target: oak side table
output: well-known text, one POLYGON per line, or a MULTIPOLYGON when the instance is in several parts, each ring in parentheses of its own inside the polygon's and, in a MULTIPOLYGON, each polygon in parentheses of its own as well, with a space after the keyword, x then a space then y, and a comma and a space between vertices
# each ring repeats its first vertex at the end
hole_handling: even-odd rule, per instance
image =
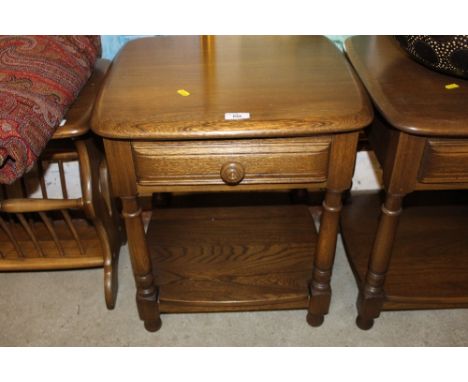
POLYGON ((144 38, 130 42, 121 50, 112 66, 95 108, 91 128, 104 139, 113 192, 121 199, 137 292, 136 298, 140 317, 149 331, 157 331, 161 327, 160 312, 193 312, 308 308, 308 323, 319 326, 328 310, 331 295, 330 280, 335 250, 342 192, 349 188, 353 171, 358 133, 373 119, 370 104, 341 52, 325 37, 256 37, 240 36, 211 37, 179 36, 144 38), (240 208, 227 210, 169 209, 155 213, 145 237, 139 198, 158 192, 215 192, 293 189, 291 188, 326 188, 320 231, 317 239, 310 215, 298 206, 240 208))
MULTIPOLYGON (((362 329, 369 329, 382 310, 468 307, 468 210, 466 192, 456 204, 448 202, 442 204, 430 202, 428 190, 463 190, 468 188, 468 81, 452 77, 430 70, 411 59, 391 36, 354 36, 345 42, 347 56, 365 85, 378 111, 368 133, 369 141, 383 169, 385 195, 382 206, 378 194, 354 194, 343 209, 341 228, 347 254, 360 287, 357 324, 362 329), (405 198, 406 194, 422 190, 426 192, 416 193, 405 198)), ((437 191, 440 200, 448 191, 437 191)))

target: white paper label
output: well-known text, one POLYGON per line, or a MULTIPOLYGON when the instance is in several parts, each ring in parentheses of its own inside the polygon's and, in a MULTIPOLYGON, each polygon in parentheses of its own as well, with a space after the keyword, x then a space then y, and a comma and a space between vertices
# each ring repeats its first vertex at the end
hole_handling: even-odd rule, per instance
POLYGON ((241 120, 250 119, 250 113, 240 112, 236 113, 225 113, 225 120, 241 120))

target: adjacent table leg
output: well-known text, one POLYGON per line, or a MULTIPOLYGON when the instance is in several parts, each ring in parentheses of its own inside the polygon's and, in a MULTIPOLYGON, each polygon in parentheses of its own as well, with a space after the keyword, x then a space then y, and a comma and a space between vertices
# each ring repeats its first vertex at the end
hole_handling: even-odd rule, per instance
POLYGON ((312 279, 310 287, 310 298, 307 319, 308 324, 315 327, 321 325, 324 320, 324 315, 328 313, 331 297, 330 281, 335 254, 338 228, 339 218, 342 205, 342 191, 327 190, 323 204, 323 212, 320 225, 320 229, 317 247, 314 259, 314 266, 312 279))
POLYGON ((142 218, 142 213, 137 193, 135 169, 131 145, 128 141, 104 139, 104 143, 111 182, 114 195, 120 197, 122 204, 122 213, 125 223, 128 244, 133 271, 137 289, 136 298, 137 306, 140 318, 144 321, 145 328, 149 331, 158 331, 162 324, 159 313, 158 290, 154 283, 151 261, 142 218))
POLYGON ((323 323, 324 315, 328 313, 331 297, 330 281, 335 254, 340 213, 342 206, 342 194, 350 188, 355 161, 358 136, 357 132, 335 135, 332 141, 329 163, 327 189, 323 205, 323 212, 320 225, 319 235, 316 252, 314 258, 314 266, 310 288, 310 297, 307 318, 307 322, 312 326, 319 326, 323 323))
POLYGON ((373 327, 374 319, 378 317, 383 306, 385 295, 383 287, 391 256, 392 248, 395 237, 401 210, 403 195, 399 195, 387 193, 385 201, 381 208, 381 214, 377 232, 370 257, 368 268, 364 284, 360 290, 357 303, 358 315, 356 322, 357 326, 365 331, 373 327))
POLYGON ((121 197, 123 207, 122 212, 125 222, 128 240, 128 244, 131 256, 133 271, 137 288, 136 300, 140 318, 144 321, 144 325, 147 330, 153 332, 159 330, 162 324, 159 313, 158 290, 154 283, 154 277, 153 277, 150 257, 145 235, 144 226, 141 213, 141 209, 137 197, 133 196, 131 197, 121 197))

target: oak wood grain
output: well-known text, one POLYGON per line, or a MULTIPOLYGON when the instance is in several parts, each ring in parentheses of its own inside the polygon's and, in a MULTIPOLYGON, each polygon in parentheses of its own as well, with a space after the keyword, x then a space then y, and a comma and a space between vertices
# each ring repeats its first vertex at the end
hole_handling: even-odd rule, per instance
POLYGON ((445 206, 419 214, 403 208, 408 194, 416 190, 461 189, 468 187, 466 149, 466 138, 468 134, 468 81, 456 79, 428 69, 412 60, 390 36, 356 36, 347 40, 345 45, 348 58, 363 81, 379 112, 368 129, 370 142, 382 167, 385 193, 379 209, 378 202, 352 198, 350 205, 345 206, 342 228, 342 233, 352 263, 359 257, 359 269, 361 286, 357 304, 359 314, 355 323, 362 329, 370 329, 384 307, 430 308, 467 306, 468 296, 466 288, 460 288, 461 283, 466 282, 466 265, 460 257, 467 257, 456 248, 464 241, 458 235, 467 236, 463 228, 467 225, 459 215, 465 208, 445 206), (455 81, 460 87, 449 91, 444 86, 455 81), (367 232, 358 239, 354 237, 359 230, 367 232), (447 213, 453 215, 453 220, 442 218, 447 213), (441 217, 441 222, 435 221, 438 213, 441 217))
POLYGON ((359 130, 371 122, 372 112, 366 94, 342 54, 329 40, 316 36, 237 36, 207 37, 178 36, 147 38, 133 41, 123 48, 114 62, 97 102, 92 121, 92 130, 103 136, 113 191, 122 201, 134 274, 137 287, 137 304, 140 316, 148 330, 158 330, 161 324, 158 310, 175 311, 241 310, 306 307, 310 301, 308 322, 318 326, 328 311, 331 293, 330 282, 342 192, 350 187, 359 130), (224 192, 305 188, 327 188, 326 205, 320 236, 318 269, 312 274, 312 241, 306 251, 302 241, 296 246, 292 226, 297 233, 310 231, 300 214, 286 224, 278 224, 273 233, 263 230, 282 219, 253 207, 250 213, 258 213, 248 221, 235 212, 225 221, 226 227, 217 230, 208 223, 194 219, 183 232, 179 231, 185 224, 152 223, 145 238, 139 198, 157 192, 224 192), (208 254, 224 245, 214 240, 217 233, 232 250, 220 254, 229 266, 217 268, 215 258, 208 254), (185 233, 191 238, 181 252, 165 241, 169 236, 183 242, 185 233), (251 113, 248 120, 225 120, 225 113, 251 113), (166 264, 158 254, 166 249, 176 256, 166 264), (259 264, 265 273, 252 275, 241 272, 254 269, 259 264), (309 296, 309 280, 315 279, 315 294, 309 296), (176 274, 164 271, 178 263, 176 274), (146 244, 159 247, 150 255, 146 244), (301 270, 289 266, 301 261, 301 270), (232 263, 233 258, 243 259, 244 263, 232 263), (183 96, 178 91, 183 89, 190 93, 183 96), (191 255, 182 261, 180 256, 191 255), (216 274, 222 271, 234 274, 216 274))
POLYGON ((236 184, 305 183, 322 182, 326 180, 327 176, 328 161, 331 138, 327 136, 313 138, 275 139, 194 141, 182 142, 133 142, 132 146, 135 160, 138 183, 142 185, 221 185, 226 183, 221 176, 221 171, 224 165, 234 162, 243 167, 244 175, 236 184))
POLYGON ((221 138, 303 136, 357 130, 368 124, 371 119, 371 111, 366 97, 348 64, 340 52, 330 40, 320 36, 221 36, 211 37, 210 44, 206 44, 203 37, 193 36, 155 37, 139 39, 129 42, 117 56, 97 103, 92 123, 94 131, 100 135, 111 138, 174 139, 198 139, 221 138), (248 120, 225 121, 224 114, 230 112, 249 112, 252 117, 248 120), (182 88, 191 94, 185 97, 176 92, 182 88))
POLYGON ((468 140, 458 139, 429 139, 426 143, 423 157, 418 177, 418 180, 423 183, 464 183, 468 182, 468 140))
POLYGON ((390 124, 394 127, 411 134, 433 136, 467 136, 468 106, 468 80, 456 78, 433 71, 411 59, 392 36, 354 36, 346 40, 345 45, 346 53, 359 76, 364 84, 376 106, 390 124), (445 85, 456 82, 460 87, 452 90, 446 90, 445 85))
POLYGON ((305 308, 308 302, 308 283, 310 279, 316 236, 313 220, 306 206, 296 205, 292 206, 176 208, 156 209, 148 230, 148 239, 153 261, 155 280, 160 289, 160 309, 164 312, 181 312, 305 308))
POLYGON ((9 228, 15 238, 14 242, 9 238, 4 229, 0 231, 0 245, 2 256, 0 263, 0 271, 14 271, 60 269, 84 268, 102 266, 104 262, 101 243, 94 227, 81 217, 72 221, 77 231, 83 251, 82 253, 74 238, 65 222, 54 221, 54 229, 60 241, 61 246, 65 253, 65 257, 60 253, 56 244, 42 221, 37 220, 29 223, 38 240, 38 244, 43 253, 47 253, 47 257, 38 256, 37 250, 24 230, 19 224, 10 223, 9 228), (18 257, 18 252, 14 244, 16 243, 20 248, 25 257, 18 257))
MULTIPOLYGON (((466 195, 450 193, 432 192, 433 201, 429 203, 417 195, 406 198, 404 211, 401 216, 392 251, 392 258, 385 281, 385 299, 383 305, 383 310, 468 307, 468 237, 467 233, 468 219, 468 208, 466 204, 466 195)), ((366 275, 369 255, 377 227, 382 199, 377 193, 363 192, 354 194, 343 211, 341 223, 346 251, 359 285, 363 286, 366 275)))
POLYGON ((356 157, 355 153, 358 140, 358 132, 352 133, 340 134, 334 134, 331 146, 328 174, 327 186, 324 200, 322 204, 323 210, 320 222, 320 227, 317 248, 314 259, 313 276, 310 285, 310 297, 307 318, 308 324, 315 327, 321 325, 324 319, 324 315, 328 313, 332 293, 330 284, 333 264, 335 255, 339 221, 342 205, 342 193, 351 187, 351 180, 356 157))
POLYGON ((83 201, 81 198, 73 199, 16 199, 8 199, 0 201, 0 212, 15 213, 36 212, 45 211, 50 211, 62 209, 75 209, 83 207, 83 201))

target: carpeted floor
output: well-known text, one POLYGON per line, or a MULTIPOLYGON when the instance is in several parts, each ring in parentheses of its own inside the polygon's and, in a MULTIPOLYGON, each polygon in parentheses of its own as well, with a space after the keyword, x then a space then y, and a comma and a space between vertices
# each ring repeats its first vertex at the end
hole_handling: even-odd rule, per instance
POLYGON ((138 318, 134 298, 134 285, 126 246, 121 253, 120 270, 120 287, 116 309, 111 312, 106 309, 103 297, 101 269, 74 271, 23 273, 0 273, 0 346, 468 346, 468 309, 453 310, 399 312, 384 312, 370 331, 366 332, 359 330, 354 323, 356 313, 355 304, 357 289, 340 240, 338 248, 333 281, 333 296, 330 312, 321 328, 310 328, 305 321, 305 311, 287 311, 208 314, 166 314, 162 316, 164 327, 157 333, 146 332, 138 318))

